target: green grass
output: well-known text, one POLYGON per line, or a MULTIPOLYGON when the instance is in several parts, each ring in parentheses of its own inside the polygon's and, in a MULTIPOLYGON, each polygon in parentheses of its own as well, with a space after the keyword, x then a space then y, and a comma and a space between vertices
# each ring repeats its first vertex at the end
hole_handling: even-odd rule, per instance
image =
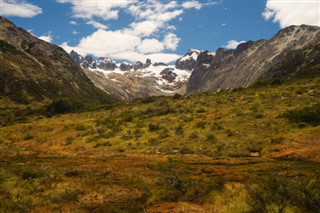
MULTIPOLYGON (((317 181, 315 171, 319 171, 320 156, 318 152, 319 148, 320 128, 316 123, 305 121, 305 116, 315 119, 318 107, 320 92, 320 78, 293 81, 283 84, 233 91, 223 91, 216 94, 201 94, 193 96, 155 97, 135 100, 129 104, 101 105, 71 113, 57 114, 47 117, 46 107, 48 103, 36 103, 25 106, 2 100, 0 117, 5 123, 0 129, 0 211, 7 212, 53 211, 72 212, 142 212, 144 208, 149 212, 180 212, 184 209, 200 209, 205 212, 244 212, 253 211, 256 207, 247 196, 251 193, 266 193, 261 195, 267 204, 260 208, 277 210, 279 205, 270 194, 282 196, 281 192, 268 191, 273 185, 258 186, 259 180, 272 173, 281 179, 283 172, 288 170, 287 182, 298 187, 300 197, 311 197, 319 191, 313 184, 317 181), (307 180, 301 183, 300 178, 307 180)), ((297 197, 283 197, 288 200, 284 209, 289 212, 300 212, 307 211, 308 201, 313 202, 313 199, 305 199, 299 207, 296 202, 297 197)), ((284 183, 279 181, 276 187, 284 183)))

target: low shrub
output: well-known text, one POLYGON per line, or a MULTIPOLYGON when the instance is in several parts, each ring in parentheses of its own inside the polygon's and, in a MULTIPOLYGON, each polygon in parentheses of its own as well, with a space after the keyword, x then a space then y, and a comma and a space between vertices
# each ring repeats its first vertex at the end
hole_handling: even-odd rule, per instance
POLYGON ((28 169, 24 171, 23 171, 21 175, 24 180, 33 180, 38 178, 42 175, 41 172, 34 169, 28 169))
POLYGON ((301 109, 289 110, 282 114, 282 116, 292 122, 298 123, 305 123, 313 126, 317 126, 320 125, 320 104, 317 104, 312 106, 303 108, 301 109))
POLYGON ((52 114, 60 114, 64 113, 73 112, 83 108, 84 106, 82 101, 74 99, 66 98, 58 98, 60 99, 55 99, 51 104, 47 106, 47 112, 51 113, 52 114))
POLYGON ((160 129, 160 125, 159 124, 149 123, 148 128, 150 132, 154 132, 159 130, 160 129))
POLYGON ((287 172, 281 174, 277 173, 270 173, 262 177, 260 177, 255 180, 247 186, 247 193, 248 191, 247 201, 251 209, 250 213, 251 212, 273 212, 282 213, 293 207, 297 208, 299 211, 296 212, 311 212, 320 213, 320 176, 318 172, 313 178, 301 177, 297 177, 293 178, 289 176, 288 170, 287 172))

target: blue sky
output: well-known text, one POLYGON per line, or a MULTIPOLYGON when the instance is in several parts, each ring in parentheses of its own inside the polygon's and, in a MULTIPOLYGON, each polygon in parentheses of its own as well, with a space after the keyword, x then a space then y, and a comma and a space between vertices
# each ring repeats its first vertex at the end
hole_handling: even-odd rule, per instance
POLYGON ((138 60, 143 61, 147 58, 157 61, 170 62, 183 55, 191 48, 214 51, 219 47, 235 48, 239 42, 251 40, 268 39, 282 28, 291 25, 307 24, 320 26, 320 0, 231 0, 178 0, 174 1, 156 0, 43 0, 0 0, 1 15, 6 17, 20 27, 45 40, 63 47, 68 51, 73 49, 84 55, 89 54, 96 56, 106 56, 116 60, 134 62, 138 60))

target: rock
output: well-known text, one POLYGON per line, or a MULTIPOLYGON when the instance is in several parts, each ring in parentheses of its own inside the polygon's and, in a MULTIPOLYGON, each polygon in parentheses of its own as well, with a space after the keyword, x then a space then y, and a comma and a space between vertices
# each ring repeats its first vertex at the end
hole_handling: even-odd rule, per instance
POLYGON ((145 64, 144 64, 142 68, 148 68, 152 63, 150 59, 147 59, 145 64))
POLYGON ((96 67, 100 69, 102 69, 108 71, 112 71, 116 69, 117 68, 118 68, 115 62, 114 62, 110 59, 106 57, 103 57, 99 58, 96 62, 96 67))
POLYGON ((154 66, 169 66, 165 63, 161 62, 157 62, 152 65, 154 66))
POLYGON ((177 74, 173 72, 175 70, 172 68, 167 68, 160 72, 161 77, 171 83, 172 82, 176 79, 177 75, 177 74))
POLYGON ((143 67, 143 63, 139 61, 137 62, 133 65, 133 69, 136 71, 142 68, 143 67))
POLYGON ((151 59, 147 59, 146 62, 146 64, 152 64, 151 59))
POLYGON ((70 56, 75 63, 79 65, 81 64, 79 63, 82 63, 84 59, 83 58, 83 57, 73 50, 70 52, 70 56))
POLYGON ((200 53, 199 54, 197 58, 197 63, 200 64, 211 64, 212 60, 213 62, 214 54, 208 51, 204 51, 200 53))
POLYGON ((188 51, 186 55, 185 55, 181 58, 176 61, 175 65, 177 69, 188 70, 192 71, 197 62, 197 58, 200 52, 201 51, 197 50, 192 49, 188 51))
POLYGON ((125 63, 121 63, 120 68, 121 71, 130 71, 132 67, 132 65, 125 63))
POLYGON ((235 54, 239 55, 240 54, 247 49, 253 44, 255 43, 253 41, 249 41, 244 43, 239 44, 235 50, 235 54))

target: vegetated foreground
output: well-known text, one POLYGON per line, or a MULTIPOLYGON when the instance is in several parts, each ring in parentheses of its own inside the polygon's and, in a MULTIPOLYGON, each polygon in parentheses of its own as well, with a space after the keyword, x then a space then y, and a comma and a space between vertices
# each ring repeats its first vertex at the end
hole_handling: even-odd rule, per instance
POLYGON ((2 99, 1 114, 2 126, 0 130, 0 212, 194 212, 319 212, 320 206, 320 126, 320 83, 320 78, 301 80, 283 84, 235 91, 184 97, 180 96, 141 99, 129 104, 102 107, 90 111, 65 114, 56 114, 49 118, 41 116, 43 109, 41 105, 20 106, 2 99))

